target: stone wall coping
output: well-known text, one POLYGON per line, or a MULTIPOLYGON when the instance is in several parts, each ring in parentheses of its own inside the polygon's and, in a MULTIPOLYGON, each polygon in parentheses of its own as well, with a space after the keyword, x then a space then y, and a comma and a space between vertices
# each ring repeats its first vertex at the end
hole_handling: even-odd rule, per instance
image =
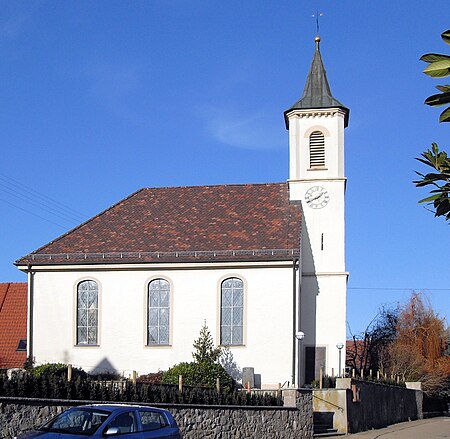
MULTIPOLYGON (((415 389, 408 388, 405 386, 397 385, 386 383, 376 381, 364 380, 356 378, 345 378, 352 384, 362 384, 375 385, 392 388, 409 390, 413 390, 415 389)), ((329 388, 329 390, 346 390, 349 388, 347 387, 342 387, 338 388, 329 388)), ((320 390, 318 389, 312 389, 315 390, 320 390)), ((321 389, 324 390, 328 390, 326 389, 321 389)))
POLYGON ((313 393, 311 392, 315 389, 311 388, 280 388, 282 389, 278 389, 282 392, 291 391, 295 391, 299 393, 304 394, 313 393))
POLYGON ((223 410, 237 410, 260 411, 271 411, 275 410, 282 411, 297 411, 296 407, 270 406, 251 406, 229 405, 217 405, 183 404, 159 403, 128 402, 108 401, 73 400, 65 399, 48 399, 17 397, 12 397, 0 396, 0 403, 36 405, 54 405, 67 406, 90 405, 102 404, 119 405, 130 405, 172 409, 200 409, 223 410))

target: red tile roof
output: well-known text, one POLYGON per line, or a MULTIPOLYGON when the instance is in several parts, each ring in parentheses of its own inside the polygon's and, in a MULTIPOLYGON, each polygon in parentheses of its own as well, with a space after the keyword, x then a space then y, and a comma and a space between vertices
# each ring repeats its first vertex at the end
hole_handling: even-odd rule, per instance
POLYGON ((16 264, 96 263, 107 262, 119 263, 134 262, 149 262, 223 260, 287 260, 299 254, 301 221, 300 206, 289 202, 289 188, 287 183, 150 188, 140 190, 69 232, 16 262, 16 264))
POLYGON ((26 352, 21 351, 17 352, 17 348, 20 340, 27 338, 27 283, 0 283, 0 368, 9 368, 22 367, 26 359, 26 352))

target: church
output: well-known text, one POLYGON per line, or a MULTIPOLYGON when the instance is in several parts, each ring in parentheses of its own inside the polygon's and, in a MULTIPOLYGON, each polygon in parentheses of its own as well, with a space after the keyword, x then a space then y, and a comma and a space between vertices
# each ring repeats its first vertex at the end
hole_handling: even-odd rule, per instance
POLYGON ((141 189, 51 242, 16 261, 17 267, 28 275, 27 354, 39 364, 53 362, 71 364, 91 372, 108 370, 128 374, 134 369, 141 374, 165 370, 177 363, 192 360, 192 345, 205 321, 217 346, 228 347, 239 368, 253 368, 264 389, 282 383, 302 385, 318 378, 319 372, 337 375, 342 367, 339 347, 345 342, 346 327, 345 210, 344 131, 348 124, 349 110, 332 95, 320 51, 320 37, 316 37, 314 55, 302 97, 283 114, 289 134, 289 180, 281 183, 147 188, 141 189))

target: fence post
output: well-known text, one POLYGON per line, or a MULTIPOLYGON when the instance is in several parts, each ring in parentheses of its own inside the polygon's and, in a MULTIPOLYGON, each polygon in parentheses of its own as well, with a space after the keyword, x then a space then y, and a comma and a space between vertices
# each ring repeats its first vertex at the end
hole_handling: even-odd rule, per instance
POLYGON ((322 389, 323 387, 323 369, 321 366, 319 374, 319 388, 322 389))
POLYGON ((354 368, 352 370, 352 377, 355 378, 356 374, 356 372, 354 368))
POLYGON ((277 397, 280 398, 281 398, 282 394, 281 389, 281 383, 278 383, 277 390, 277 397))
POLYGON ((361 374, 360 372, 361 378, 362 380, 364 377, 364 370, 365 369, 361 368, 361 374))
POLYGON ((216 379, 216 387, 217 393, 220 393, 220 379, 218 376, 216 379))
POLYGON ((132 381, 134 386, 136 386, 137 374, 135 370, 133 370, 132 373, 132 381))
POLYGON ((380 372, 378 369, 377 374, 377 379, 379 382, 380 378, 380 372))
POLYGON ((334 368, 332 368, 331 371, 331 375, 334 379, 334 368))
POLYGON ((68 382, 70 382, 72 378, 72 365, 70 364, 68 364, 67 378, 68 382))
POLYGON ((182 375, 179 375, 179 383, 178 385, 180 394, 181 393, 183 393, 183 380, 182 375))

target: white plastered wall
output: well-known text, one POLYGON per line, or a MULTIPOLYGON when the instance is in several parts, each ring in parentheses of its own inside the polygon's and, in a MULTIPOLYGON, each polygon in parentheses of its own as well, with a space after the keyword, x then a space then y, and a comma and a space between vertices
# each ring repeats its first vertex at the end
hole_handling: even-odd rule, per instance
POLYGON ((241 277, 245 286, 244 317, 244 346, 230 347, 238 367, 254 367, 255 373, 261 374, 262 384, 282 383, 291 379, 292 345, 292 263, 288 261, 278 266, 251 268, 247 266, 212 267, 171 269, 160 267, 132 270, 102 269, 39 271, 34 275, 33 338, 33 354, 37 363, 62 362, 81 367, 86 370, 114 369, 127 375, 134 369, 142 374, 166 369, 179 362, 192 360, 193 341, 198 338, 200 330, 205 320, 217 345, 220 337, 220 282, 227 277, 241 277), (146 347, 146 329, 147 285, 151 279, 166 278, 171 284, 171 346, 146 347), (99 346, 76 346, 76 288, 79 282, 87 279, 97 280, 99 287, 99 346))
MULTIPOLYGON (((291 201, 301 201, 302 209, 302 256, 301 307, 300 328, 305 334, 299 361, 304 366, 304 347, 309 346, 326 347, 326 374, 338 373, 339 365, 339 351, 335 345, 346 342, 346 286, 348 274, 345 267, 345 189, 346 181, 344 167, 344 122, 345 114, 340 108, 330 109, 293 110, 289 115, 290 167, 289 189, 291 201), (325 168, 309 169, 309 138, 312 132, 317 130, 322 131, 325 139, 325 168), (315 186, 320 186, 328 193, 329 201, 326 206, 314 209, 307 205, 305 198, 306 191, 315 186)), ((345 348, 341 354, 341 367, 345 366, 345 348)))

